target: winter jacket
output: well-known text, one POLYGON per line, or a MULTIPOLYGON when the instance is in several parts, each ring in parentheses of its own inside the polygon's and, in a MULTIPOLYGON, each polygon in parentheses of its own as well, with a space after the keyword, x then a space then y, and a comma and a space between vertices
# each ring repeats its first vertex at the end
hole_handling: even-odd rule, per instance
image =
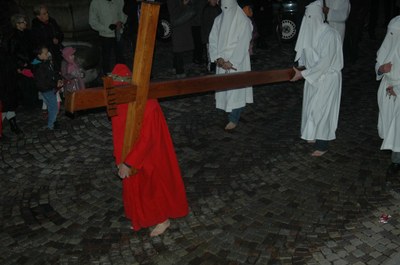
POLYGON ((56 89, 58 80, 62 80, 62 78, 58 72, 54 70, 54 68, 50 60, 44 61, 42 61, 38 59, 34 59, 33 63, 32 61, 34 78, 37 89, 41 92, 45 92, 56 89))

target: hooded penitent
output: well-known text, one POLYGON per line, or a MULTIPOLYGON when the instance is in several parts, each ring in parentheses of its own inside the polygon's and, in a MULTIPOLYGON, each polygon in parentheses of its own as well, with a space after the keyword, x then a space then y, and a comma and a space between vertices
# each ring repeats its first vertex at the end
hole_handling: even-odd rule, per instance
MULTIPOLYGON (((238 72, 251 70, 249 49, 252 36, 252 30, 253 28, 250 20, 238 5, 236 0, 221 0, 221 8, 222 12, 219 16, 215 18, 213 26, 209 36, 209 50, 211 62, 221 58, 232 63, 234 68, 236 68, 238 72)), ((244 107, 248 103, 253 103, 252 87, 246 87, 239 89, 216 92, 216 107, 225 111, 230 112, 234 109, 244 107)), ((226 71, 218 66, 217 69, 216 74, 224 74, 226 71)))
POLYGON ((377 62, 379 66, 392 61, 392 68, 391 72, 385 74, 385 77, 391 80, 392 85, 400 84, 400 63, 393 63, 395 61, 399 61, 400 57, 400 16, 397 16, 390 21, 388 28, 387 33, 383 42, 380 48, 377 53, 377 62))
POLYGON ((305 13, 301 25, 300 30, 295 48, 296 54, 295 61, 299 60, 299 59, 302 54, 304 49, 315 49, 317 45, 322 32, 324 31, 327 26, 324 22, 324 17, 322 11, 322 7, 319 2, 314 2, 306 7, 305 13))
MULTIPOLYGON (((131 220, 133 229, 137 230, 164 222, 166 219, 182 217, 188 214, 188 208, 185 191, 178 163, 171 138, 165 118, 157 100, 153 99, 149 99, 146 104, 144 115, 139 137, 124 161, 121 160, 121 156, 126 128, 126 124, 128 104, 123 104, 117 105, 117 116, 112 117, 112 125, 114 149, 114 154, 117 165, 124 162, 137 170, 136 175, 122 179, 123 187, 123 198, 125 213, 126 217, 131 220)), ((122 81, 118 79, 114 81, 114 85, 119 85, 126 84, 125 77, 130 77, 132 74, 127 65, 117 64, 111 73, 117 77, 121 77, 122 81)))
POLYGON ((393 18, 389 24, 386 36, 380 48, 377 53, 376 71, 378 71, 379 67, 387 63, 391 63, 392 67, 390 72, 381 75, 377 74, 377 80, 381 80, 380 86, 377 94, 377 98, 379 109, 378 128, 379 136, 384 140, 380 149, 385 149, 392 150, 396 152, 400 152, 400 101, 398 98, 400 95, 400 16, 393 18), (392 96, 387 93, 387 87, 392 87, 397 96, 392 96))
POLYGON ((335 134, 337 126, 340 106, 341 86, 342 81, 341 72, 343 65, 342 44, 339 33, 334 29, 323 22, 324 18, 321 4, 317 1, 307 6, 295 48, 296 52, 295 61, 298 61, 300 66, 307 68, 301 72, 305 80, 303 96, 302 122, 301 125, 301 138, 305 140, 324 140, 328 141, 336 138, 335 134))

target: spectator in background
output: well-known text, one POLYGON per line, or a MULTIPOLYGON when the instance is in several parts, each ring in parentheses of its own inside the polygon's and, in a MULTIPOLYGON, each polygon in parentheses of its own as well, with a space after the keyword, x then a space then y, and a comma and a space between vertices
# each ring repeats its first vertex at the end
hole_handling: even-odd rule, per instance
POLYGON ((382 150, 392 150, 392 163, 387 171, 388 177, 392 176, 400 171, 400 100, 397 98, 400 94, 400 15, 391 20, 388 26, 388 30, 385 38, 377 53, 377 60, 375 69, 377 74, 376 78, 381 81, 377 95, 377 99, 379 108, 378 127, 378 131, 379 135, 383 140, 381 147, 382 150))
POLYGON ((194 46, 193 53, 193 63, 201 65, 204 64, 204 47, 202 43, 202 32, 201 27, 202 21, 202 13, 204 8, 207 4, 207 0, 191 0, 193 1, 192 5, 194 10, 195 10, 195 14, 192 20, 191 19, 192 27, 191 27, 194 46))
POLYGON ((348 0, 326 0, 326 6, 327 7, 323 6, 324 0, 319 0, 323 7, 323 12, 327 19, 327 21, 331 27, 335 28, 339 33, 343 44, 345 36, 346 21, 349 15, 350 11, 350 1, 348 0))
POLYGON ((177 78, 182 78, 186 76, 185 72, 184 63, 184 52, 189 51, 194 49, 194 45, 192 36, 191 25, 191 21, 196 14, 196 11, 191 8, 190 3, 189 5, 190 0, 167 0, 168 9, 173 29, 172 30, 172 41, 173 63, 173 67, 177 78))
MULTIPOLYGON (((7 119, 10 125, 11 131, 17 135, 22 133, 16 122, 16 110, 18 106, 18 97, 16 81, 17 81, 17 70, 16 61, 13 55, 7 52, 0 39, 0 103, 1 122, 4 126, 3 120, 7 119)), ((0 139, 3 136, 1 127, 0 134, 0 139)))
POLYGON ((124 36, 128 41, 130 49, 132 54, 131 58, 134 58, 136 46, 138 29, 138 19, 139 21, 138 12, 138 8, 139 8, 137 0, 124 0, 124 4, 123 9, 124 14, 127 15, 127 18, 124 29, 124 36))
POLYGON ((59 125, 57 121, 58 110, 58 105, 57 94, 59 90, 63 85, 62 78, 58 71, 54 69, 52 62, 50 59, 50 54, 48 48, 44 46, 40 46, 34 50, 34 54, 36 54, 36 58, 32 61, 33 67, 34 78, 36 85, 37 89, 41 92, 41 95, 48 108, 47 127, 50 130, 59 129, 59 125))
POLYGON ((13 56, 16 61, 17 71, 18 71, 17 80, 18 91, 22 97, 21 102, 25 107, 32 108, 36 106, 38 102, 37 99, 37 91, 34 85, 33 78, 32 80, 31 64, 30 64, 33 58, 33 45, 31 36, 30 32, 27 28, 27 23, 25 15, 20 14, 16 14, 11 17, 11 23, 13 27, 13 31, 11 36, 8 42, 8 52, 13 56))
POLYGON ((127 17, 123 12, 124 3, 123 0, 92 0, 89 9, 89 23, 92 29, 98 32, 101 40, 102 58, 102 66, 103 74, 105 75, 111 72, 115 64, 111 61, 111 56, 114 51, 117 63, 124 64, 124 47, 121 35, 123 32, 123 26, 127 19, 127 17))
POLYGON ((254 21, 253 14, 253 6, 251 1, 249 0, 239 0, 238 3, 238 5, 242 8, 244 12, 251 21, 253 26, 252 37, 250 44, 249 51, 250 55, 253 55, 253 52, 254 44, 259 36, 257 27, 254 21))
POLYGON ((272 32, 273 18, 273 11, 272 0, 253 0, 253 5, 254 21, 257 27, 259 36, 258 35, 257 46, 258 48, 263 49, 267 48, 267 43, 266 39, 268 35, 272 32))
POLYGON ((350 0, 351 6, 351 10, 348 19, 346 23, 346 28, 344 46, 345 59, 351 63, 355 63, 358 60, 359 44, 362 38, 362 34, 368 13, 370 4, 370 0, 350 0))
MULTIPOLYGON (((249 48, 253 29, 251 21, 239 6, 236 0, 221 0, 221 6, 222 12, 215 20, 209 38, 209 48, 211 61, 215 61, 217 65, 217 74, 221 74, 229 72, 233 72, 250 71, 251 69, 249 48)), ((215 96, 216 100, 216 107, 229 113, 228 117, 229 123, 225 126, 225 130, 229 131, 235 129, 238 123, 242 112, 247 103, 253 103, 253 94, 252 87, 242 88, 216 92, 215 96)))
POLYGON ((209 35, 213 25, 215 19, 221 12, 221 10, 218 4, 218 0, 208 0, 208 4, 204 7, 202 15, 201 34, 202 32, 202 42, 207 54, 206 59, 207 70, 212 73, 215 73, 216 67, 215 62, 210 61, 208 43, 209 45, 209 35))
POLYGON ((64 89, 71 92, 83 89, 85 88, 85 84, 83 79, 84 73, 78 64, 75 59, 75 49, 71 47, 65 47, 62 52, 63 59, 61 66, 61 74, 64 79, 63 84, 64 82, 64 89))
POLYGON ((340 105, 342 78, 341 70, 343 66, 342 43, 339 33, 329 25, 324 22, 324 16, 322 10, 322 2, 316 1, 307 6, 305 12, 295 48, 296 53, 295 60, 299 65, 299 69, 295 68, 295 75, 290 81, 295 81, 305 78, 303 97, 303 104, 301 126, 301 138, 310 143, 314 143, 315 150, 311 155, 317 157, 324 155, 328 150, 329 141, 336 139, 335 133, 337 128, 340 105))
POLYGON ((54 66, 57 71, 60 71, 62 58, 61 54, 62 46, 62 42, 64 38, 64 35, 60 28, 55 19, 49 16, 48 9, 45 5, 41 4, 35 6, 33 12, 35 17, 32 21, 32 35, 34 44, 34 48, 42 46, 46 46, 51 54, 51 57, 54 63, 54 66))

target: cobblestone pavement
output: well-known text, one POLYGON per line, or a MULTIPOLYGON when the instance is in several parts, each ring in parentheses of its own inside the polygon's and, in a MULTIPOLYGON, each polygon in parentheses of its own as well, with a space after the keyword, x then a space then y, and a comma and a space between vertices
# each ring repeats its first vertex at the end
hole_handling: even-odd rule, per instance
MULTIPOLYGON (((284 83, 254 88, 255 102, 246 108, 239 126, 232 134, 223 131, 228 115, 215 109, 213 93, 168 99, 161 102, 174 141, 186 188, 191 211, 187 217, 173 221, 170 229, 161 237, 149 238, 147 229, 134 233, 124 216, 121 195, 121 182, 115 175, 112 153, 111 126, 103 110, 81 113, 74 119, 60 117, 62 130, 47 132, 40 110, 29 111, 20 109, 18 119, 26 135, 20 138, 12 137, 6 124, 5 132, 10 138, 1 142, 0 181, 0 264, 188 264, 192 265, 231 264, 400 264, 399 182, 394 178, 389 189, 381 190, 381 180, 390 161, 390 152, 379 150, 381 142, 377 133, 377 112, 376 93, 378 84, 374 79, 374 63, 379 41, 366 40, 362 44, 361 57, 356 65, 347 65, 343 72, 343 94, 337 140, 333 141, 329 152, 321 158, 310 157, 311 147, 299 139, 299 132, 303 83, 284 83), (381 213, 389 213, 392 217, 387 224, 378 223, 381 213)), ((267 50, 257 50, 253 58, 253 69, 277 69, 290 67, 294 58, 293 45, 285 45, 280 49, 272 39, 267 50)), ((172 57, 167 43, 158 43, 153 75, 157 79, 173 78, 168 68, 172 57)), ((190 64, 189 75, 203 74, 202 69, 190 64)))

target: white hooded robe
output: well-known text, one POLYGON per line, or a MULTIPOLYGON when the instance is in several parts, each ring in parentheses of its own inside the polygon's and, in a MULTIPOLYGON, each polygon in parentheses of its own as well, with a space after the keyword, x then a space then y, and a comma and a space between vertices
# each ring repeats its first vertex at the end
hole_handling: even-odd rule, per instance
MULTIPOLYGON (((231 70, 230 72, 251 71, 249 48, 252 35, 252 31, 253 27, 250 20, 238 5, 236 0, 222 0, 221 6, 222 12, 219 16, 215 18, 213 26, 209 36, 209 46, 210 60, 214 61, 221 57, 226 61, 230 61, 238 71, 231 70)), ((230 112, 234 109, 244 107, 248 103, 253 103, 253 94, 252 87, 246 87, 244 88, 235 89, 224 91, 220 91, 215 94, 217 108, 230 112)), ((226 73, 224 69, 217 67, 216 73, 221 74, 226 73)))
POLYGON ((377 80, 381 80, 377 96, 379 109, 378 126, 378 132, 383 141, 381 148, 383 150, 391 150, 395 152, 400 152, 400 70, 400 15, 391 20, 388 26, 388 30, 385 38, 380 48, 377 53, 377 62, 376 64, 377 80), (380 75, 377 73, 380 66, 389 62, 392 63, 392 68, 390 72, 380 75), (389 96, 386 90, 388 86, 392 86, 397 96, 389 96))
POLYGON ((301 138, 305 140, 332 140, 336 138, 335 132, 337 128, 340 104, 342 80, 341 70, 343 66, 342 44, 339 33, 329 25, 323 23, 323 15, 321 6, 319 2, 314 2, 306 7, 306 8, 295 49, 297 53, 294 61, 299 61, 299 65, 307 68, 301 72, 305 80, 303 96, 303 102, 301 128, 301 138))

